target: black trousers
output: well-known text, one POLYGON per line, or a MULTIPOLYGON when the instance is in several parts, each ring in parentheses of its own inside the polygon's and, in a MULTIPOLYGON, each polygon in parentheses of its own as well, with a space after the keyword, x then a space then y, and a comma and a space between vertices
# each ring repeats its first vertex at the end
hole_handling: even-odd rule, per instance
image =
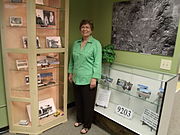
POLYGON ((96 87, 92 89, 90 89, 90 84, 86 85, 77 85, 73 83, 75 98, 76 102, 77 116, 77 122, 83 123, 84 124, 83 127, 88 128, 90 129, 91 127, 92 121, 93 123, 93 118, 94 108, 95 100, 97 89, 98 82, 97 84, 96 82, 96 87))

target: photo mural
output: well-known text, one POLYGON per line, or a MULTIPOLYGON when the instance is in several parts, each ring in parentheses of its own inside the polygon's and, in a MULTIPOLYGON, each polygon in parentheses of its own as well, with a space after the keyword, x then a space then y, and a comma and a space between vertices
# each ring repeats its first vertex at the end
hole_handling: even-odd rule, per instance
POLYGON ((118 50, 128 51, 140 53, 157 55, 168 56, 173 56, 178 28, 180 13, 180 0, 130 0, 132 1, 121 2, 117 2, 113 3, 112 27, 111 43, 115 45, 115 49, 118 50))

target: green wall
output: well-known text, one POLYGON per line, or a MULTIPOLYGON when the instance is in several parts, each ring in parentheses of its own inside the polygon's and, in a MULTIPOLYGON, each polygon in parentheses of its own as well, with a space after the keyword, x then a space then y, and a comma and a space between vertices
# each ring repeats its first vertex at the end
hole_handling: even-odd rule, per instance
MULTIPOLYGON (((69 19, 69 54, 71 53, 71 49, 73 42, 81 37, 79 30, 79 24, 82 19, 87 19, 87 18, 89 19, 91 12, 90 7, 91 1, 89 0, 70 0, 70 4, 69 19)), ((70 103, 74 101, 73 90, 72 91, 72 86, 69 82, 68 91, 68 103, 70 103)))
MULTIPOLYGON (((112 12, 112 8, 113 2, 123 1, 127 1, 125 0, 70 0, 70 20, 69 25, 70 23, 69 30, 69 53, 71 53, 71 49, 73 41, 77 40, 80 36, 79 29, 79 22, 83 19, 87 19, 85 18, 92 19, 94 22, 95 28, 93 33, 94 37, 98 39, 102 44, 103 45, 109 44, 111 41, 111 30, 112 12)), ((130 52, 120 51, 115 51, 116 53, 116 61, 114 62, 126 64, 143 68, 148 69, 164 72, 176 74, 178 70, 178 67, 180 59, 180 30, 179 28, 176 44, 175 52, 173 57, 167 57, 155 55, 149 55, 130 52), (172 66, 171 70, 163 70, 159 68, 160 66, 161 59, 165 59, 172 60, 172 66)), ((68 94, 69 94, 68 99, 68 103, 70 103, 75 100, 73 100, 73 96, 72 87, 70 83, 68 94)))
MULTIPOLYGON (((8 126, 7 113, 6 103, 5 94, 4 82, 3 78, 3 74, 2 61, 2 56, 1 49, 0 50, 0 128, 2 128, 8 126)), ((0 43, 0 48, 1 48, 1 44, 0 43)))

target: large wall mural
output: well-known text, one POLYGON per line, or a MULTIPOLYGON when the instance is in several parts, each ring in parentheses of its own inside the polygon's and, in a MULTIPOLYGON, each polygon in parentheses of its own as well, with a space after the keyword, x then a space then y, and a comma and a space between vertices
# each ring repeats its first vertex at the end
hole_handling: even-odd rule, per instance
POLYGON ((112 31, 112 38, 111 36, 112 41, 111 42, 115 45, 115 49, 120 50, 129 51, 148 54, 168 56, 173 56, 178 28, 180 12, 180 0, 132 0, 128 2, 115 2, 113 5, 112 31))

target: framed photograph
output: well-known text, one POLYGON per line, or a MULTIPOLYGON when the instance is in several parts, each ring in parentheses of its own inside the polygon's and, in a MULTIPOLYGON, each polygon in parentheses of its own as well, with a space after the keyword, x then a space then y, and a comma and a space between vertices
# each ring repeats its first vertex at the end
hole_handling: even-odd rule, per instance
POLYGON ((36 9, 36 24, 43 25, 44 25, 44 17, 43 10, 41 9, 36 9))
MULTIPOLYGON (((41 119, 45 117, 49 117, 47 116, 54 114, 56 111, 56 109, 53 98, 49 98, 44 100, 39 101, 39 119, 41 119)), ((31 105, 30 104, 26 106, 29 118, 30 123, 31 121, 31 105)))
POLYGON ((55 13, 52 11, 48 11, 44 10, 43 12, 44 16, 45 25, 55 25, 55 13))
POLYGON ((10 2, 15 3, 22 3, 22 0, 10 0, 10 2))
MULTIPOLYGON (((22 37, 23 45, 24 48, 28 48, 28 41, 27 36, 24 36, 22 37)), ((40 48, 40 44, 39 37, 36 37, 36 46, 38 50, 40 48)))
POLYGON ((48 11, 40 9, 36 9, 36 24, 38 24, 42 27, 48 27, 50 25, 55 25, 55 12, 51 11, 48 11))
POLYGON ((47 48, 61 48, 62 47, 61 43, 61 39, 60 36, 52 36, 50 37, 46 37, 46 40, 47 48))
POLYGON ((121 86, 125 91, 126 86, 125 88, 127 81, 123 80, 118 78, 117 82, 116 83, 117 86, 121 86))
POLYGON ((28 60, 26 59, 22 59, 20 60, 16 60, 16 66, 18 70, 27 70, 28 68, 28 60))
POLYGON ((10 26, 22 26, 23 25, 23 21, 22 17, 16 16, 10 16, 10 26))
POLYGON ((44 5, 44 4, 43 0, 36 0, 36 4, 39 4, 44 5))

